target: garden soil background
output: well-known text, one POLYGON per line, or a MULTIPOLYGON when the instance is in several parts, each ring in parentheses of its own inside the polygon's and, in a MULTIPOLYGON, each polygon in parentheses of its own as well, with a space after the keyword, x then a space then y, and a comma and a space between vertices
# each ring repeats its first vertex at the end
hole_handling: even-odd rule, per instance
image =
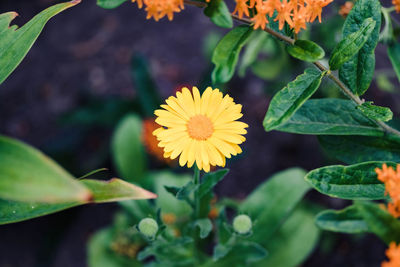
MULTIPOLYGON (((135 86, 131 79, 130 62, 131 56, 140 53, 148 59, 155 79, 163 97, 169 96, 180 85, 196 85, 210 64, 204 54, 204 39, 210 31, 225 33, 214 25, 196 8, 189 6, 171 22, 164 20, 158 23, 146 20, 144 11, 128 3, 115 10, 104 10, 96 6, 95 0, 85 0, 79 5, 57 16, 51 20, 26 58, 13 74, 0 87, 0 133, 22 140, 57 158, 57 151, 64 147, 73 147, 71 151, 59 159, 68 163, 63 166, 78 166, 82 168, 69 170, 78 177, 93 168, 108 167, 110 177, 116 175, 109 158, 109 139, 113 128, 104 129, 89 127, 82 132, 82 128, 60 123, 60 117, 83 106, 92 99, 135 99, 135 86)), ((316 137, 286 134, 277 132, 266 133, 261 126, 271 96, 265 95, 264 82, 250 74, 246 79, 235 78, 229 85, 228 93, 239 103, 243 104, 244 119, 250 126, 242 155, 230 163, 231 174, 217 187, 217 195, 243 198, 259 184, 275 172, 297 166, 309 170, 332 163, 321 151, 316 137)), ((81 207, 44 217, 11 225, 0 226, 0 267, 81 267, 86 266, 86 243, 93 233, 111 223, 114 212, 118 209, 118 204, 106 204, 81 207)), ((360 267, 378 266, 384 258, 384 244, 372 236, 353 237, 324 233, 320 244, 303 266, 349 266, 360 267)), ((0 12, 17 11, 20 16, 13 22, 20 25, 56 1, 44 0, 0 0, 0 12)), ((367 99, 374 99, 377 104, 392 107, 397 116, 399 113, 399 94, 389 95, 372 87, 367 99)), ((347 202, 326 198, 314 191, 307 195, 307 200, 334 208, 342 208, 347 202)), ((377 49, 377 67, 383 69, 390 64, 383 49, 377 49)), ((396 89, 399 93, 399 85, 396 80, 396 89)))

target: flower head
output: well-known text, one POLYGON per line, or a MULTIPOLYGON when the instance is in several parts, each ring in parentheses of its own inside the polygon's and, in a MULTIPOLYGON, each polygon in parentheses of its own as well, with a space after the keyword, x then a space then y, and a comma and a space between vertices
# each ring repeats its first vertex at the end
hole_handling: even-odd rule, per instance
POLYGON ((400 266, 400 245, 397 245, 397 247, 395 242, 391 242, 388 249, 386 251, 386 255, 389 260, 390 261, 383 261, 381 267, 396 267, 400 266))
POLYGON ((156 123, 162 126, 153 132, 159 142, 159 146, 164 149, 164 157, 174 159, 179 156, 179 164, 183 167, 186 163, 189 168, 196 162, 197 167, 201 170, 208 172, 210 171, 210 165, 215 166, 225 166, 225 158, 229 158, 242 152, 239 145, 245 141, 243 135, 247 133, 246 128, 249 126, 243 122, 235 121, 242 117, 241 108, 241 104, 235 104, 232 98, 228 95, 224 95, 217 89, 207 88, 201 97, 198 88, 194 87, 191 93, 188 88, 183 88, 181 92, 176 92, 176 97, 172 96, 167 99, 166 104, 161 105, 162 109, 156 110, 155 115, 157 116, 156 123))
POLYGON ((387 208, 390 213, 396 218, 400 217, 400 163, 395 171, 393 167, 383 164, 382 169, 376 168, 375 171, 378 175, 378 179, 385 184, 385 192, 390 196, 391 200, 387 208))
POLYGON ((139 8, 140 8, 144 5, 143 4, 147 7, 145 7, 145 11, 147 12, 147 19, 153 18, 157 21, 161 19, 165 16, 167 16, 169 20, 172 20, 173 18, 174 13, 177 13, 181 11, 184 7, 183 0, 132 0, 132 2, 137 2, 139 8))
POLYGON ((395 8, 396 12, 399 13, 400 13, 400 0, 392 0, 392 3, 395 8))
POLYGON ((340 6, 339 15, 340 15, 345 18, 347 17, 354 5, 354 3, 350 1, 347 1, 343 4, 345 5, 340 6))
POLYGON ((164 158, 163 153, 164 155, 164 152, 162 148, 158 146, 158 142, 157 138, 153 135, 154 130, 155 130, 160 127, 159 126, 155 121, 154 119, 150 118, 144 120, 142 126, 142 141, 148 153, 152 155, 158 159, 161 162, 171 163, 172 161, 169 159, 164 158))

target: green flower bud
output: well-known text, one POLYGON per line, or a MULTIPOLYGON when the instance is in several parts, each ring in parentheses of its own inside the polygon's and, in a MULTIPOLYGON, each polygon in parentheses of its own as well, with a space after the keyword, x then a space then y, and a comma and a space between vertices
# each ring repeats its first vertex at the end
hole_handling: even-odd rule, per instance
POLYGON ((139 222, 138 229, 143 235, 149 238, 154 238, 154 237, 157 233, 159 228, 157 223, 154 219, 150 218, 146 218, 144 219, 143 219, 139 222))
POLYGON ((252 227, 252 221, 250 217, 246 215, 242 214, 235 217, 233 221, 233 227, 236 232, 240 234, 246 234, 250 232, 252 227))

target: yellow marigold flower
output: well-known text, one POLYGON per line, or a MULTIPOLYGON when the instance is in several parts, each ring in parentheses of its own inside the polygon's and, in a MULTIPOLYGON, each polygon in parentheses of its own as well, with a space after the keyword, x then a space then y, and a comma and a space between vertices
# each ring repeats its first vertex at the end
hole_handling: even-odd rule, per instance
POLYGON ((154 130, 155 130, 160 127, 159 126, 155 121, 154 119, 150 118, 149 119, 145 119, 142 124, 142 134, 141 138, 144 145, 148 153, 156 157, 159 161, 169 163, 172 161, 163 157, 164 152, 162 148, 158 146, 158 142, 157 138, 153 135, 154 130))
POLYGON ((176 93, 176 97, 172 96, 167 99, 165 104, 160 106, 164 109, 155 110, 155 115, 157 116, 156 123, 162 126, 153 132, 159 141, 159 146, 164 148, 164 157, 174 159, 179 156, 179 164, 183 167, 186 163, 189 168, 196 162, 197 167, 201 170, 208 172, 210 171, 210 165, 215 166, 225 166, 225 158, 229 158, 242 152, 239 144, 243 143, 246 139, 242 135, 247 133, 246 128, 249 126, 243 122, 235 121, 242 117, 241 108, 243 107, 239 104, 235 104, 232 98, 228 95, 224 95, 217 89, 207 88, 201 97, 198 88, 193 87, 192 94, 186 86, 182 91, 176 93))
POLYGON ((395 242, 391 242, 388 249, 386 251, 386 255, 389 260, 390 261, 386 261, 382 262, 381 267, 399 267, 400 265, 400 245, 397 245, 397 247, 395 242))
POLYGON ((400 13, 400 0, 392 0, 392 3, 395 8, 396 12, 399 13, 400 13))
POLYGON ((390 213, 396 218, 400 217, 400 163, 395 171, 393 167, 389 167, 385 164, 383 164, 382 169, 376 168, 375 171, 378 175, 378 179, 385 184, 385 193, 389 195, 392 201, 389 203, 387 208, 390 213))
POLYGON ((354 3, 350 1, 348 1, 343 4, 345 5, 340 6, 339 15, 340 15, 345 18, 347 17, 354 5, 354 3))

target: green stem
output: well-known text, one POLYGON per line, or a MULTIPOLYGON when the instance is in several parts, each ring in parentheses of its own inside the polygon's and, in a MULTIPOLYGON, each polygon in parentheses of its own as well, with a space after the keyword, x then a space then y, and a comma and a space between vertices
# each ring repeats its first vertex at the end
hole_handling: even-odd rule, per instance
MULTIPOLYGON (((199 213, 200 209, 199 204, 200 206, 198 194, 197 190, 195 190, 194 195, 194 218, 197 219, 199 218, 199 213)), ((196 187, 200 184, 200 171, 197 166, 198 165, 194 164, 194 174, 193 181, 196 187)))

